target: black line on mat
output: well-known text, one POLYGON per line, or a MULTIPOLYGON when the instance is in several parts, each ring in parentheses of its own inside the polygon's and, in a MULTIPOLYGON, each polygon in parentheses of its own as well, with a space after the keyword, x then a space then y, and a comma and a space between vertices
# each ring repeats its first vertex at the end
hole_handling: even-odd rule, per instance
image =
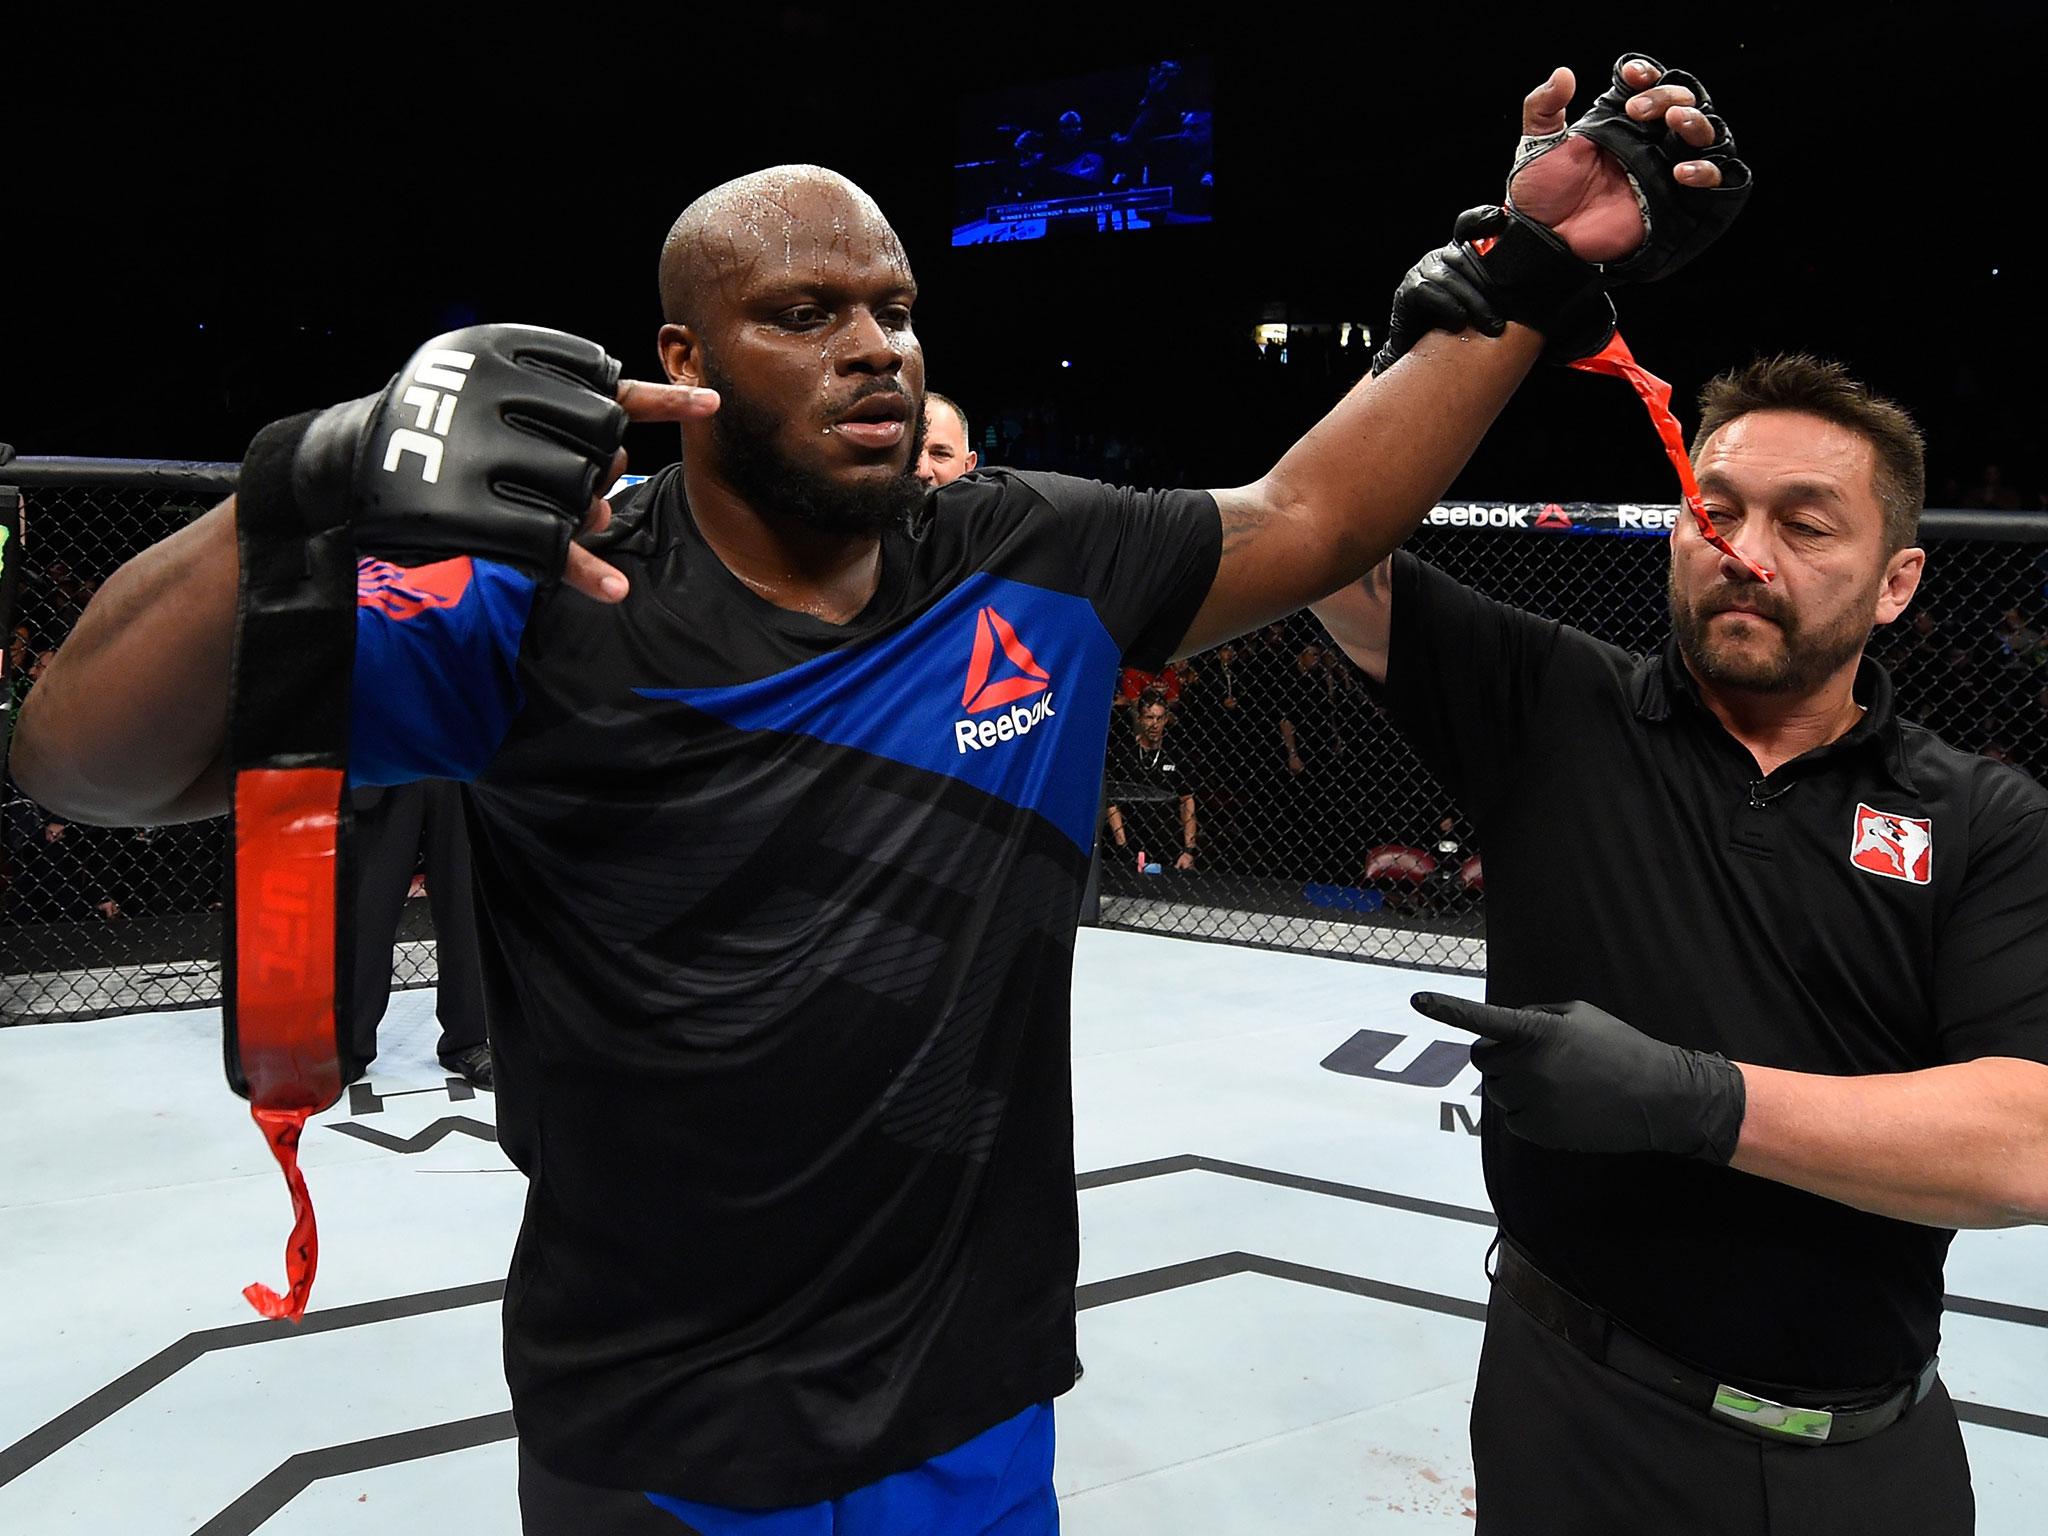
POLYGON ((512 1439, 515 1433, 510 1410, 439 1425, 434 1425, 293 1455, 199 1528, 193 1536, 249 1536, 314 1482, 512 1439))
POLYGON ((1490 1211, 1417 1198, 1374 1189, 1189 1154, 1182 1155, 1081 1174, 1076 1181, 1077 1190, 1086 1190, 1186 1171, 1201 1171, 1487 1227, 1496 1225, 1490 1211))
POLYGON ((1487 1313, 1485 1303, 1244 1252, 1231 1252, 1077 1286, 1078 1311, 1158 1294, 1223 1277, 1250 1273, 1481 1322, 1487 1313))
MULTIPOLYGON (((194 1534, 198 1536, 250 1536, 313 1482, 510 1439, 514 1434, 510 1411, 350 1443, 290 1457, 194 1534)), ((1077 1309, 1084 1310, 1159 1294, 1243 1273, 1252 1273, 1482 1323, 1487 1311, 1484 1303, 1244 1252, 1229 1252, 1078 1286, 1077 1309)), ((1954 1405, 1961 1421, 2048 1439, 2048 1417, 1958 1400, 1954 1405)))
POLYGON ((1955 1400, 1954 1406, 1961 1421, 2042 1438, 2048 1438, 2048 1417, 2009 1409, 1955 1400))
POLYGON ((214 1351, 368 1325, 501 1300, 505 1282, 493 1281, 389 1298, 309 1314, 299 1323, 264 1320, 191 1333, 0 1451, 0 1488, 58 1451, 199 1358, 214 1351))
MULTIPOLYGON (((368 1325, 502 1300, 503 1280, 389 1298, 309 1314, 299 1325, 265 1320, 190 1333, 0 1451, 0 1488, 60 1450, 191 1363, 213 1351, 368 1325)), ((1484 1318, 1483 1304, 1255 1255, 1225 1254, 1077 1287, 1077 1304, 1082 1310, 1238 1273, 1258 1273, 1463 1317, 1484 1318)), ((1080 1173, 1075 1186, 1083 1191, 1187 1172, 1204 1172, 1480 1226, 1495 1225, 1488 1211, 1190 1154, 1080 1173)), ((2048 1310, 1950 1294, 1944 1302, 1950 1312, 2048 1330, 2048 1310)), ((1963 1420, 2048 1438, 2048 1418, 2004 1409, 1958 1403, 1963 1420)))

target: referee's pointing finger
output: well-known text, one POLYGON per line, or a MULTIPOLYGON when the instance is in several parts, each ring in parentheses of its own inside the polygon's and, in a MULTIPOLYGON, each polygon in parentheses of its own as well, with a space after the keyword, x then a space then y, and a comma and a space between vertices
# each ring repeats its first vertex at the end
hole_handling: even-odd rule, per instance
POLYGON ((1550 1028, 1545 1015, 1492 1005, 1458 996, 1425 991, 1412 994, 1411 1005, 1420 1013, 1438 1022, 1470 1031, 1490 1039, 1505 1042, 1519 1042, 1537 1039, 1550 1028))

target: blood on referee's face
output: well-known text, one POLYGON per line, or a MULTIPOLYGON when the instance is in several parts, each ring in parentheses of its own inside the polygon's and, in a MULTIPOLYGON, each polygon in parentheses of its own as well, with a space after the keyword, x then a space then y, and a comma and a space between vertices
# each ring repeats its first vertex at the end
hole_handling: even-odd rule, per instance
POLYGON ((901 243, 877 206, 853 183, 818 167, 783 167, 728 183, 686 210, 663 253, 662 357, 671 380, 717 388, 723 398, 718 418, 684 426, 686 458, 710 465, 741 458, 766 459, 792 480, 855 490, 910 476, 921 439, 924 359, 910 319, 918 291, 901 243))
POLYGON ((1685 662, 1704 686, 1725 691, 1796 698, 1820 692, 1852 673, 1874 625, 1888 624, 1905 609, 1917 588, 1924 556, 1918 548, 1888 550, 1873 442, 1847 426, 1799 410, 1757 410, 1725 423, 1701 446, 1695 466, 1705 508, 1734 551, 1775 574, 1769 584, 1707 542, 1692 518, 1680 516, 1671 534, 1669 589, 1673 626, 1685 662))

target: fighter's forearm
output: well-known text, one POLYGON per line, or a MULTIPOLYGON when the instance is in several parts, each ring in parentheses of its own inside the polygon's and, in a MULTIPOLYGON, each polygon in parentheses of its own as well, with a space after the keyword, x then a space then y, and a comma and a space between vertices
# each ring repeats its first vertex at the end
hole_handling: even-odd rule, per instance
POLYGON ((1384 375, 1363 381, 1281 457, 1263 481, 1272 502, 1309 518, 1330 542, 1331 563, 1316 596, 1359 578, 1397 547, 1441 496, 1537 358, 1542 339, 1519 325, 1496 341, 1469 332, 1459 336, 1432 334, 1384 375))
POLYGON ((1730 1166, 1894 1219, 1952 1228, 1987 1228, 2048 1223, 2048 1066, 2011 1058, 1989 1058, 1909 1073, 1837 1077, 1742 1065, 1747 1103, 1738 1145, 1730 1166))
POLYGON ((1215 493, 1222 525, 1222 558, 1212 590, 1178 652, 1193 653, 1293 611, 1358 579, 1404 541, 1448 486, 1537 357, 1542 341, 1533 331, 1512 324, 1502 338, 1488 340, 1475 332, 1427 335, 1386 374, 1363 381, 1255 483, 1215 493))
POLYGON ((106 825, 140 825, 209 815, 221 810, 217 764, 224 744, 239 571, 232 497, 180 531, 128 561, 106 581, 25 701, 12 753, 11 769, 25 794, 67 819, 106 825))

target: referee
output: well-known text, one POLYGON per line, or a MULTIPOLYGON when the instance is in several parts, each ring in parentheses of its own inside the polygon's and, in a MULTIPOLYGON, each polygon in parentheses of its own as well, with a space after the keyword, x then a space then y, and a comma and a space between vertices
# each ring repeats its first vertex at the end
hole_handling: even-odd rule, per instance
POLYGON ((1502 1233, 1470 1427, 1484 1536, 1773 1533, 1938 1536, 1974 1529, 1973 1493, 1955 1410, 1936 1372, 1945 1254, 1955 1229, 2048 1221, 2048 791, 1895 715, 1890 678, 1863 648, 1913 600, 1925 559, 1914 543, 1924 488, 1922 440, 1907 415, 1830 364, 1795 355, 1760 361, 1708 385, 1692 453, 1724 554, 1684 517, 1670 536, 1671 640, 1646 659, 1478 595, 1405 553, 1316 609, 1479 829, 1488 872, 1489 1004, 1420 993, 1423 1013, 1481 1034, 1483 1166, 1502 1233))

